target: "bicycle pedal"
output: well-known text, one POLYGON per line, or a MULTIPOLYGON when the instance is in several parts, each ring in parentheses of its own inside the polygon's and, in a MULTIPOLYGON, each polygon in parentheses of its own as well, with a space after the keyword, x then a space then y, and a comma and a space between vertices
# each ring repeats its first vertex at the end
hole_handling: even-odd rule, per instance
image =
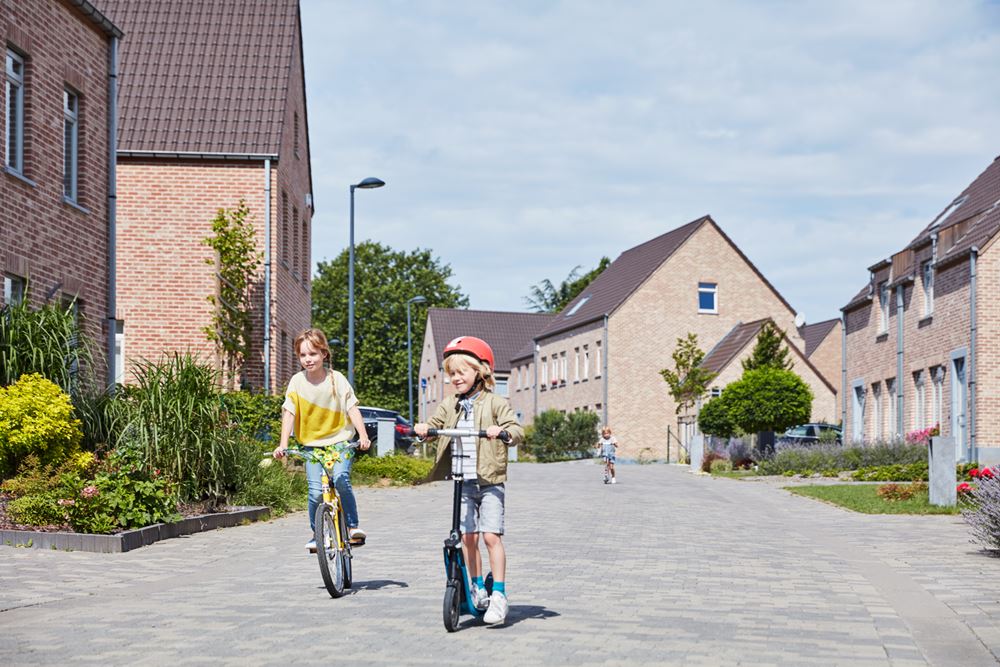
POLYGON ((365 545, 367 539, 363 538, 353 538, 349 540, 352 547, 365 545))

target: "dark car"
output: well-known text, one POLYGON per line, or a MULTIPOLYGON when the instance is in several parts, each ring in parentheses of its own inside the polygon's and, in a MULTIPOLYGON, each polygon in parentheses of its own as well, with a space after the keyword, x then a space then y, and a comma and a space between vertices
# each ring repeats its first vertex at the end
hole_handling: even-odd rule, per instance
POLYGON ((834 441, 838 444, 842 444, 842 428, 836 425, 824 423, 809 423, 789 428, 778 440, 778 444, 814 444, 823 441, 834 441))
POLYGON ((379 408, 359 406, 369 440, 373 443, 371 452, 377 450, 378 418, 388 418, 394 420, 394 442, 396 451, 403 453, 413 453, 415 438, 409 434, 413 425, 396 411, 379 408))

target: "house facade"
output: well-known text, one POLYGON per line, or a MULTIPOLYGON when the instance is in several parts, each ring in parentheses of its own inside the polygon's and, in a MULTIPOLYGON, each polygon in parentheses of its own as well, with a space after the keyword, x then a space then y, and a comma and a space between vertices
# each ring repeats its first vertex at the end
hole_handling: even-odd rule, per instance
POLYGON ((121 117, 118 146, 118 312, 122 325, 126 376, 138 359, 158 359, 171 352, 192 353, 208 361, 220 362, 204 330, 211 325, 215 307, 207 299, 218 291, 214 252, 202 242, 212 234, 212 221, 220 209, 234 210, 245 201, 264 261, 256 280, 253 309, 253 342, 244 369, 244 386, 272 391, 280 387, 298 367, 291 350, 292 339, 311 322, 311 222, 313 206, 300 12, 297 0, 218 1, 174 0, 152 3, 135 0, 107 0, 108 11, 129 35, 121 54, 121 117))
POLYGON ((460 336, 473 336, 485 340, 494 351, 495 359, 494 375, 497 382, 496 393, 509 399, 519 419, 524 420, 530 407, 519 402, 511 390, 511 359, 517 351, 533 338, 554 316, 548 314, 436 308, 429 308, 419 364, 419 382, 415 392, 415 415, 421 422, 429 417, 443 398, 454 394, 449 379, 443 371, 442 354, 444 347, 452 340, 460 336))
MULTIPOLYGON (((787 342, 799 350, 805 349, 794 310, 708 215, 624 252, 575 299, 512 358, 511 402, 524 407, 525 423, 544 410, 557 409, 565 412, 583 410, 596 411, 614 430, 621 444, 620 454, 628 459, 643 456, 675 460, 693 433, 691 420, 680 420, 675 403, 659 370, 673 367, 672 355, 678 339, 695 332, 702 350, 710 350, 739 324, 769 318, 785 333, 787 342)), ((835 420, 835 386, 829 378, 821 379, 818 369, 802 361, 816 378, 810 383, 817 395, 813 418, 835 420)))
POLYGON ((115 221, 111 205, 113 190, 113 165, 110 129, 115 118, 114 57, 122 31, 87 1, 20 0, 0 4, 0 37, 5 53, 5 92, 0 122, 4 145, 4 167, 0 179, 0 271, 3 277, 3 303, 63 303, 79 317, 84 332, 102 354, 95 355, 97 376, 113 381, 113 369, 103 359, 114 358, 113 263, 111 259, 115 221))
POLYGON ((843 309, 845 351, 843 378, 845 438, 854 441, 901 439, 907 432, 939 425, 941 435, 954 437, 959 460, 977 460, 988 463, 1000 463, 1000 302, 996 297, 996 285, 1000 283, 1000 250, 994 250, 1000 226, 1000 159, 994 161, 901 251, 869 267, 870 280, 843 309))

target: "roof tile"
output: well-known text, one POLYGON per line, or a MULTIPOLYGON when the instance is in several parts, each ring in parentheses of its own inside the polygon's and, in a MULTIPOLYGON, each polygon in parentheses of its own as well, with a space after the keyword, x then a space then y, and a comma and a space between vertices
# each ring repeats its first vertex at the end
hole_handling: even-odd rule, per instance
POLYGON ((508 373, 511 369, 511 360, 526 343, 530 345, 533 338, 554 316, 547 313, 530 313, 434 308, 428 308, 428 316, 434 337, 435 350, 439 354, 452 339, 464 335, 477 337, 484 340, 493 348, 496 365, 495 371, 508 373))

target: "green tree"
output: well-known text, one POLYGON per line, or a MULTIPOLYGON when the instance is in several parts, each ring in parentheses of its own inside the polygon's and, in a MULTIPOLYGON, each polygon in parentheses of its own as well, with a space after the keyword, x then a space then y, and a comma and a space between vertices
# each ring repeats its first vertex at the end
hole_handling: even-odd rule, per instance
POLYGON ((792 426, 809 421, 813 397, 812 391, 800 377, 791 371, 769 367, 744 372, 740 380, 727 385, 722 395, 729 419, 739 429, 748 433, 767 431, 782 431, 792 426))
POLYGON ((686 338, 677 338, 677 346, 672 356, 675 366, 674 370, 664 369, 659 372, 669 386, 669 391, 677 405, 676 410, 678 414, 692 407, 699 398, 704 395, 709 384, 716 374, 699 366, 706 355, 698 346, 696 333, 689 333, 686 338))
POLYGON ((251 213, 245 201, 241 200, 235 210, 220 208, 212 222, 213 236, 203 239, 202 243, 214 249, 217 255, 204 261, 216 267, 217 293, 206 298, 215 308, 211 324, 203 329, 223 360, 223 371, 227 385, 231 387, 242 370, 252 342, 252 311, 256 275, 264 255, 257 250, 255 229, 249 218, 251 213))
POLYGON ((579 274, 580 266, 575 266, 557 288, 550 279, 544 279, 538 284, 531 286, 529 296, 523 298, 525 302, 534 312, 559 312, 587 287, 611 263, 608 257, 602 257, 597 267, 583 275, 579 274))
MULTIPOLYGON (((418 370, 426 320, 424 307, 468 308, 468 298, 450 284, 452 269, 433 256, 429 249, 417 249, 409 252, 398 251, 374 241, 365 241, 355 247, 355 390, 362 403, 407 412, 407 349, 406 302, 414 296, 425 296, 428 302, 411 306, 415 377, 418 370)), ((348 330, 348 252, 346 248, 336 259, 319 263, 312 285, 313 324, 324 331, 328 338, 341 341, 331 347, 333 365, 346 374, 348 330)))
POLYGON ((597 430, 600 418, 598 414, 590 411, 582 411, 565 414, 557 410, 546 410, 538 415, 530 429, 525 449, 540 462, 547 462, 588 457, 592 455, 597 438, 597 430))
POLYGON ((724 390, 722 395, 712 399, 702 406, 698 415, 698 427, 704 433, 724 438, 729 438, 735 434, 736 428, 729 415, 730 408, 729 403, 726 399, 726 394, 724 390))
POLYGON ((789 357, 789 349, 783 345, 784 339, 784 332, 776 327, 771 321, 766 321, 758 334, 755 346, 750 356, 742 361, 743 371, 749 371, 767 367, 785 370, 791 370, 793 365, 789 357))

